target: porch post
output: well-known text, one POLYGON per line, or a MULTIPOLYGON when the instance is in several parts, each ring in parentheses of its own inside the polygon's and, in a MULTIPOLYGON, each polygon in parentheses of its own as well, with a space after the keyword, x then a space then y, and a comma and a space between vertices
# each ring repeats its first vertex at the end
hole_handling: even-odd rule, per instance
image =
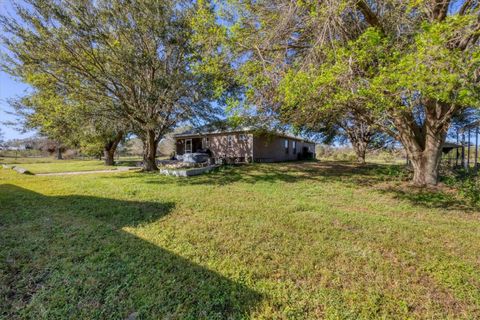
POLYGON ((456 141, 457 145, 455 149, 456 149, 456 156, 455 167, 458 167, 459 149, 458 151, 459 139, 459 131, 457 128, 456 141))
POLYGON ((476 137, 475 138, 475 158, 474 162, 475 168, 475 172, 479 171, 478 170, 478 139, 479 129, 477 125, 475 132, 476 137))
POLYGON ((467 142, 468 140, 467 146, 468 150, 467 151, 467 167, 469 171, 470 167, 470 133, 471 133, 470 129, 469 128, 467 132, 468 136, 467 142))

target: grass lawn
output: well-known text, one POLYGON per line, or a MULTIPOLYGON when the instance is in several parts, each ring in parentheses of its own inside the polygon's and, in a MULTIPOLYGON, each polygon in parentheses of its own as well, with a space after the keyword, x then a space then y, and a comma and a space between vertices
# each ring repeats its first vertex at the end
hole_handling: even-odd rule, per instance
POLYGON ((470 209, 452 194, 436 192, 419 192, 390 180, 395 167, 372 165, 360 169, 348 164, 307 162, 283 164, 259 164, 228 168, 203 176, 180 178, 133 172, 109 174, 45 177, 20 175, 10 170, 0 170, 0 318, 54 319, 58 318, 105 319, 124 319, 130 316, 139 319, 278 319, 463 318, 467 319, 480 318, 480 213, 470 209))
MULTIPOLYGON (((33 173, 55 173, 62 172, 85 171, 106 170, 111 169, 115 169, 115 167, 105 166, 103 161, 97 160, 58 160, 50 158, 0 158, 0 163, 3 163, 11 165, 16 165, 26 169, 33 173)), ((128 158, 117 161, 119 166, 129 166, 134 165, 136 161, 128 158)))

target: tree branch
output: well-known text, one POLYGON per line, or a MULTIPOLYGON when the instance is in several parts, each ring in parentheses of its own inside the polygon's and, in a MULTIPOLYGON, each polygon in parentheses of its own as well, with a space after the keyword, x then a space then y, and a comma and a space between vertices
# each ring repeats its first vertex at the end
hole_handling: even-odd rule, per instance
POLYGON ((383 33, 384 31, 383 27, 377 15, 373 11, 365 0, 359 0, 356 5, 364 17, 367 23, 369 24, 373 27, 379 28, 383 33))

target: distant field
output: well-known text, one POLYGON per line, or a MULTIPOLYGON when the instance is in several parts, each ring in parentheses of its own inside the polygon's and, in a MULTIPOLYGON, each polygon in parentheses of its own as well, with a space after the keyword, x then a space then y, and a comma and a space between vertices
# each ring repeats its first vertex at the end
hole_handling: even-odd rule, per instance
POLYGON ((58 162, 60 163, 64 161, 69 161, 67 160, 57 160, 51 157, 6 157, 0 156, 0 162, 2 163, 11 164, 15 164, 36 163, 54 163, 58 162))
POLYGON ((0 170, 0 319, 126 319, 130 316, 141 319, 480 319, 480 215, 450 191, 419 191, 402 183, 400 166, 370 165, 361 168, 348 163, 330 162, 307 162, 280 164, 257 164, 224 168, 215 173, 189 178, 177 178, 142 172, 46 177, 20 175, 11 170, 0 170))
MULTIPOLYGON (((4 163, 14 165, 18 165, 29 170, 31 173, 54 173, 61 172, 84 171, 102 170, 109 169, 113 169, 116 167, 111 167, 105 166, 103 161, 95 160, 58 160, 51 158, 0 158, 0 163, 4 163)), ((117 166, 134 166, 136 161, 140 161, 140 159, 128 157, 117 160, 117 166)))

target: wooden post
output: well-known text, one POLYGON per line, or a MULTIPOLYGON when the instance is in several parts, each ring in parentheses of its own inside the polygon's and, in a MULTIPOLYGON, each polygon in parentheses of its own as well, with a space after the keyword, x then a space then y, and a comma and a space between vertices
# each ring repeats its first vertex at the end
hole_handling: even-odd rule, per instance
POLYGON ((470 140, 471 142, 470 137, 471 133, 470 129, 469 128, 467 132, 468 136, 467 149, 468 147, 467 152, 467 168, 470 169, 470 140))
POLYGON ((457 145, 456 148, 456 156, 455 167, 458 167, 459 150, 458 146, 459 144, 459 129, 457 129, 456 140, 457 145))
POLYGON ((474 162, 475 168, 475 172, 479 171, 478 170, 478 140, 479 128, 477 125, 475 132, 476 137, 475 138, 475 158, 474 162))

